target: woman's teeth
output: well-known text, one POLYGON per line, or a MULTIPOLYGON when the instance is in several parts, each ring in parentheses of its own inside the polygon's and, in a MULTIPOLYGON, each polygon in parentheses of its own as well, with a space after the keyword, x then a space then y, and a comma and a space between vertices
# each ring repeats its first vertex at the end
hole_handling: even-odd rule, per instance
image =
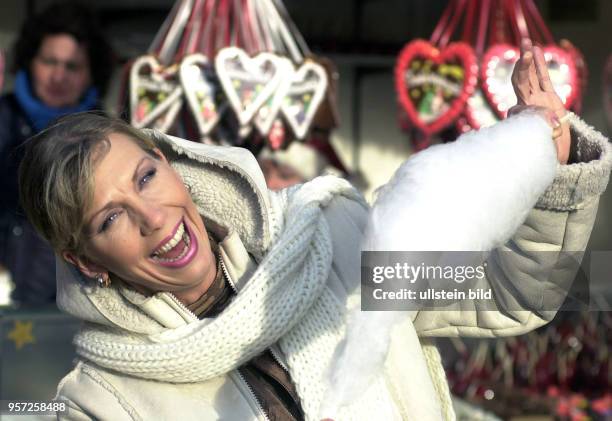
POLYGON ((153 253, 152 258, 158 261, 163 262, 171 262, 176 261, 182 258, 186 255, 189 250, 190 242, 190 238, 188 234, 185 229, 184 223, 182 223, 177 230, 175 234, 172 239, 153 253), (162 256, 174 250, 182 239, 183 245, 183 250, 177 255, 170 258, 162 256))
POLYGON ((181 239, 185 231, 184 223, 181 223, 172 239, 171 239, 164 245, 154 252, 155 255, 160 255, 165 253, 169 251, 177 245, 181 239))

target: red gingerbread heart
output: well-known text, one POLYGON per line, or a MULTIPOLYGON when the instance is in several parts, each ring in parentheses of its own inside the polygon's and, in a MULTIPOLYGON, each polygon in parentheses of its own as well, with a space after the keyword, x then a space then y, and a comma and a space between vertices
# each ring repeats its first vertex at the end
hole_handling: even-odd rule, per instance
POLYGON ((571 109, 577 114, 580 114, 582 109, 582 101, 583 93, 586 92, 588 77, 588 68, 582 52, 569 41, 565 39, 561 39, 559 43, 560 48, 567 52, 571 56, 576 68, 576 77, 577 81, 576 88, 576 96, 571 109))
POLYGON ((477 83, 477 68, 476 57, 473 50, 468 44, 460 42, 454 43, 440 50, 424 40, 416 40, 407 44, 400 53, 398 59, 395 70, 395 82, 399 101, 406 112, 411 122, 428 136, 434 134, 454 122, 462 112, 469 97, 472 93, 477 83))
POLYGON ((490 106, 484 94, 480 88, 476 88, 468 100, 462 115, 457 121, 456 126, 460 133, 463 133, 472 130, 490 126, 496 123, 499 119, 497 115, 490 106))
MULTIPOLYGON (((490 105, 501 118, 505 118, 508 109, 516 104, 517 99, 511 84, 511 77, 514 66, 520 57, 520 53, 517 47, 507 44, 498 44, 489 48, 483 57, 481 69, 482 88, 490 105)), ((552 45, 543 48, 545 58, 553 86, 567 109, 571 107, 576 99, 579 92, 578 87, 579 83, 574 59, 571 54, 556 46, 552 45)))

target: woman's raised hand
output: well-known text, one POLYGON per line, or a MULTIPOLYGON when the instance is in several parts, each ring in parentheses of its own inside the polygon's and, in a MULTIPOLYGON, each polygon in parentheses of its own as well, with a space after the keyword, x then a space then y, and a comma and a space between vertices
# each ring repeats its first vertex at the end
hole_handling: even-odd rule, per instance
MULTIPOLYGON (((571 140, 569 126, 567 122, 560 123, 567 112, 562 101, 556 93, 550 79, 543 52, 541 48, 533 45, 529 39, 523 39, 521 46, 521 56, 515 66, 512 76, 512 85, 517 97, 517 105, 509 109, 509 115, 522 111, 527 107, 540 107, 550 111, 549 122, 553 128, 553 135, 557 149, 558 160, 562 164, 566 164, 569 157, 571 140)), ((543 115, 547 113, 540 111, 543 115)))

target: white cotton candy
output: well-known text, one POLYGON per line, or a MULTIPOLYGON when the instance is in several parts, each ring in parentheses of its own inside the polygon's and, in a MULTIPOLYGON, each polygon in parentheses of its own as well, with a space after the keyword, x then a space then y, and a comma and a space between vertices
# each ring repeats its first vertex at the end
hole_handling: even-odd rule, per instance
MULTIPOLYGON (((541 195, 554 179, 557 165, 556 150, 551 137, 551 129, 541 117, 531 114, 523 114, 508 119, 490 127, 462 135, 456 142, 431 147, 413 156, 398 169, 389 183, 379 189, 371 214, 362 250, 391 251, 489 251, 506 242, 522 223, 541 195)), ((346 340, 330 370, 330 386, 322 407, 322 416, 331 417, 341 407, 359 399, 374 379, 382 372, 389 345, 390 332, 395 323, 409 316, 407 312, 357 312, 349 317, 346 340)))
POLYGON ((555 146, 551 140, 551 130, 541 117, 531 115, 520 115, 488 128, 465 134, 455 142, 431 147, 408 160, 399 168, 389 183, 380 189, 372 213, 363 250, 463 250, 467 251, 490 250, 504 243, 516 230, 554 177, 557 163, 555 146))
POLYGON ((346 339, 339 350, 339 357, 331 367, 330 376, 330 386, 320 410, 322 419, 329 418, 336 420, 335 415, 341 407, 346 405, 362 395, 367 389, 374 377, 374 373, 382 367, 388 348, 390 329, 405 314, 401 312, 361 312, 358 308, 350 313, 347 323, 346 339))

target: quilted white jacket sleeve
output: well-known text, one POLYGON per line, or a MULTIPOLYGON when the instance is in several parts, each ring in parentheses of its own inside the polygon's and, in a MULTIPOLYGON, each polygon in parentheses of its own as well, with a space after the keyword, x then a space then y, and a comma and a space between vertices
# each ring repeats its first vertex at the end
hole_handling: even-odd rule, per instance
MULTIPOLYGON (((594 223, 600 196, 606 188, 612 163, 612 151, 608 140, 577 117, 572 114, 571 123, 573 140, 576 144, 575 162, 567 165, 559 165, 554 181, 541 197, 522 225, 505 245, 492 253, 486 263, 486 278, 482 285, 492 289, 497 307, 496 311, 483 311, 484 306, 477 300, 462 300, 460 309, 447 311, 420 311, 413 320, 419 336, 473 336, 488 337, 520 334, 536 328, 550 321, 565 299, 564 293, 576 274, 576 263, 563 258, 560 252, 579 252, 585 249, 594 223)), ((491 309, 490 303, 486 308, 491 309)))

